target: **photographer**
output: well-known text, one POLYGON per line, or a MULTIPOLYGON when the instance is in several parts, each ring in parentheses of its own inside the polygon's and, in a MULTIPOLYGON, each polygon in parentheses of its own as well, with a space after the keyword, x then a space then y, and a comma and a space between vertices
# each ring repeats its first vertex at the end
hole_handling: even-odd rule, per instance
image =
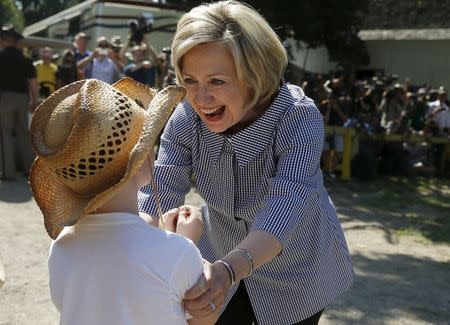
POLYGON ((108 41, 105 37, 102 36, 97 39, 97 45, 93 53, 87 57, 78 62, 77 65, 79 69, 86 71, 85 78, 94 78, 105 82, 111 84, 118 80, 122 72, 121 64, 114 54, 108 41))
POLYGON ((149 60, 149 54, 148 48, 144 42, 142 45, 135 45, 131 51, 133 59, 132 63, 125 67, 124 72, 125 76, 130 77, 139 82, 149 86, 150 87, 155 87, 157 69, 154 63, 149 60))
POLYGON ((168 86, 176 83, 176 78, 175 71, 171 63, 171 51, 169 47, 164 47, 162 51, 158 57, 159 62, 158 67, 159 67, 157 77, 157 84, 158 88, 164 88, 168 86))

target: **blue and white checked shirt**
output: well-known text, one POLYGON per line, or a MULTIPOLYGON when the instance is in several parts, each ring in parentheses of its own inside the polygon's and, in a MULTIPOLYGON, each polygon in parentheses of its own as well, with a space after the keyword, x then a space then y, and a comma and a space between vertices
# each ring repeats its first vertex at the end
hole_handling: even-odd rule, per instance
MULTIPOLYGON (((279 239, 283 248, 282 253, 271 261, 254 271, 253 275, 244 280, 258 324, 291 324, 304 319, 320 311, 353 283, 353 272, 350 257, 343 232, 334 207, 323 185, 323 177, 319 167, 324 135, 322 116, 313 103, 298 86, 283 84, 276 98, 268 110, 248 127, 233 135, 227 135, 210 132, 186 100, 180 104, 173 113, 162 136, 158 159, 155 164, 155 175, 163 212, 182 205, 191 185, 191 174, 194 178, 196 186, 205 203, 202 208, 206 229, 198 245, 203 257, 212 262, 222 257, 237 246, 251 230, 264 230, 279 239)), ((152 215, 157 215, 151 187, 144 187, 139 195, 140 209, 152 215)), ((230 295, 236 290, 236 286, 230 290, 230 295)))

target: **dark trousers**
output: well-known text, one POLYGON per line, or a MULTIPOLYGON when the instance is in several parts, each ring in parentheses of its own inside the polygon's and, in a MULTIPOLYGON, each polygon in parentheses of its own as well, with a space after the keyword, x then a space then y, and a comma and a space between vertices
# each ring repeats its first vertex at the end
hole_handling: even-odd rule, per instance
MULTIPOLYGON (((230 301, 226 308, 216 323, 216 325, 248 325, 257 324, 256 318, 253 311, 248 294, 243 281, 241 281, 237 290, 230 301)), ((322 310, 308 318, 291 325, 317 325, 322 314, 323 310, 322 310)))

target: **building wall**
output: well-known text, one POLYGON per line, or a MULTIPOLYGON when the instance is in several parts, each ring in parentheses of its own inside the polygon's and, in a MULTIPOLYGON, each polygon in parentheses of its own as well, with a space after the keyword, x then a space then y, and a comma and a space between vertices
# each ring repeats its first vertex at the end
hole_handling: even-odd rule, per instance
POLYGON ((444 86, 448 89, 450 88, 450 40, 382 40, 378 41, 366 41, 371 60, 369 68, 384 69, 386 74, 397 74, 402 81, 405 78, 409 78, 412 84, 428 84, 433 87, 444 86))
MULTIPOLYGON (((372 41, 365 41, 370 57, 369 69, 383 70, 385 74, 397 74, 402 82, 405 78, 409 78, 411 84, 416 84, 418 85, 427 84, 434 88, 444 86, 450 90, 450 40, 382 40, 372 41)), ((305 70, 317 73, 327 73, 338 68, 336 64, 330 62, 326 48, 322 47, 315 49, 310 49, 307 54, 306 48, 303 44, 298 49, 292 41, 291 43, 293 52, 295 58, 294 62, 302 68, 305 67, 305 70)))
POLYGON ((304 70, 309 71, 316 73, 327 73, 333 70, 338 69, 335 63, 329 61, 328 53, 326 48, 322 46, 315 49, 307 49, 304 43, 298 43, 293 40, 290 40, 291 50, 294 57, 294 63, 304 70))

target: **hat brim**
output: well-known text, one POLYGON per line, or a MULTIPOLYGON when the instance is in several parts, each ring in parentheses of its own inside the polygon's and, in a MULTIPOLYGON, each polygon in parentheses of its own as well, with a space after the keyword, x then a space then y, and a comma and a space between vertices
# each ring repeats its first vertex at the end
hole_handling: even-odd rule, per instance
POLYGON ((32 192, 36 202, 44 215, 44 225, 49 235, 52 239, 56 239, 59 234, 64 227, 72 225, 77 222, 84 212, 84 208, 88 203, 90 199, 81 198, 73 192, 58 179, 54 174, 40 158, 36 158, 31 169, 29 181, 32 192))
MULTIPOLYGON (((84 215, 96 210, 114 196, 120 185, 134 175, 149 155, 160 132, 170 116, 173 109, 180 100, 185 96, 186 90, 180 86, 171 86, 157 93, 148 87, 129 78, 123 78, 112 86, 141 105, 145 111, 143 125, 139 138, 130 153, 124 174, 116 184, 95 196, 83 197, 73 191, 63 183, 39 156, 52 155, 56 151, 49 148, 41 150, 31 169, 29 181, 35 199, 43 214, 45 227, 50 237, 55 240, 63 228, 74 224, 84 215)), ((58 103, 56 96, 50 98, 53 102, 45 108, 41 107, 45 112, 42 121, 33 117, 32 126, 33 131, 45 125, 51 114, 52 110, 58 103)), ((63 96, 58 96, 64 98, 77 92, 86 81, 78 81, 59 90, 63 96)))

